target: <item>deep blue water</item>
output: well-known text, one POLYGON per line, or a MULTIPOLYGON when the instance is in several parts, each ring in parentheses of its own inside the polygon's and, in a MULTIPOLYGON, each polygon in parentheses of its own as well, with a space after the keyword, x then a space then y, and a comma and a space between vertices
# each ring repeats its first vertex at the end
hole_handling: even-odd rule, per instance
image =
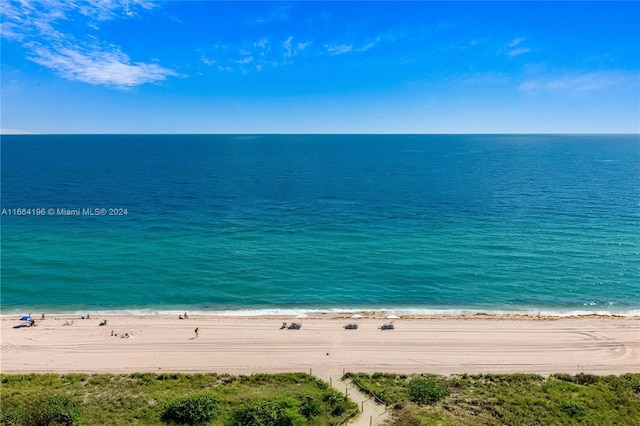
POLYGON ((522 311, 552 313, 587 312, 640 313, 640 136, 492 135, 280 135, 258 136, 224 135, 77 135, 73 136, 3 136, 1 140, 1 232, 1 301, 3 314, 20 312, 147 311, 192 311, 361 310, 388 309, 417 312, 522 311), (62 215, 62 209, 80 209, 80 215, 62 215), (114 217, 112 209, 127 209, 114 217))

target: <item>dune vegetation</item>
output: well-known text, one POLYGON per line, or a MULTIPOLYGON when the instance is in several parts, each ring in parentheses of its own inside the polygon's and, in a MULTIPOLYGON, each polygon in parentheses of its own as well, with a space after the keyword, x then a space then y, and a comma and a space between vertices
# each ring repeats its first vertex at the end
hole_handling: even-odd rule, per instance
MULTIPOLYGON (((0 425, 151 425, 174 424, 230 426, 321 426, 336 425, 358 413, 358 406, 315 376, 301 373, 238 376, 211 374, 139 374, 2 374, 0 392, 0 425)), ((396 426, 452 425, 531 425, 535 424, 590 425, 640 425, 640 373, 611 376, 554 374, 547 377, 534 374, 495 374, 439 376, 435 375, 376 374, 347 374, 364 392, 376 395, 393 412, 386 424, 396 426)))
POLYGON ((504 374, 456 375, 448 377, 429 375, 371 374, 352 374, 353 379, 363 388, 374 393, 394 410, 392 425, 398 426, 452 425, 640 425, 640 374, 626 374, 618 376, 600 376, 589 374, 568 375, 556 374, 545 377, 534 374, 504 374))
POLYGON ((241 376, 209 374, 155 374, 146 373, 125 375, 109 374, 56 374, 1 375, 0 406, 0 425, 120 425, 143 424, 148 425, 177 424, 241 426, 276 425, 312 425, 323 426, 334 425, 349 416, 357 414, 357 405, 316 377, 303 373, 241 376))

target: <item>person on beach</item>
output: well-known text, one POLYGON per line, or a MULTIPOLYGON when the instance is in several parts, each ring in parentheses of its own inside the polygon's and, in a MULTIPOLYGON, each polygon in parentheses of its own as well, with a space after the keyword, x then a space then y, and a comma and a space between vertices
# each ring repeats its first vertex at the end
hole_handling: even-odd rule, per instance
POLYGON ((195 332, 195 337, 198 337, 199 327, 198 327, 194 330, 195 332))

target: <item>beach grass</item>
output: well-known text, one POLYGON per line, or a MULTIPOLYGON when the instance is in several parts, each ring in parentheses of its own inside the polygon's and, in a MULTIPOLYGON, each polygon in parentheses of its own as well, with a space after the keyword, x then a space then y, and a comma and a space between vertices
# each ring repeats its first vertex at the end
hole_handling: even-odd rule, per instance
POLYGON ((366 374, 355 374, 351 375, 363 389, 372 391, 393 409, 393 426, 426 425, 467 425, 472 424, 495 425, 531 425, 535 424, 590 425, 625 425, 640 424, 640 374, 630 374, 601 376, 589 374, 570 375, 566 374, 557 374, 546 377, 535 374, 504 374, 456 375, 448 377, 432 375, 401 375, 376 373, 372 375, 366 374), (418 380, 433 385, 420 388, 428 395, 438 395, 432 401, 416 397, 415 386, 411 386, 418 380))
POLYGON ((0 406, 0 425, 52 424, 42 421, 43 417, 59 415, 51 412, 54 408, 61 412, 60 403, 51 409, 51 401, 66 397, 72 404, 73 415, 66 416, 71 420, 60 424, 106 425, 156 424, 179 424, 170 416, 176 412, 175 407, 187 407, 201 416, 190 416, 195 419, 209 419, 203 423, 195 422, 191 424, 234 425, 248 416, 261 417, 267 421, 322 426, 335 424, 357 410, 356 405, 324 382, 311 375, 299 373, 273 374, 258 374, 247 376, 237 376, 212 374, 163 374, 142 373, 125 375, 109 374, 51 374, 1 375, 0 406))
MULTIPOLYGON (((250 426, 252 419, 260 419, 254 424, 334 425, 358 410, 355 404, 314 376, 302 373, 258 374, 247 376, 220 375, 216 374, 137 373, 133 374, 2 374, 0 393, 0 425, 52 424, 41 422, 44 417, 57 415, 66 420, 60 424, 109 425, 144 424, 198 424, 234 426, 250 426)), ((396 426, 423 425, 510 425, 555 424, 571 425, 640 424, 640 373, 603 376, 588 374, 556 374, 545 377, 535 374, 492 374, 440 376, 436 375, 375 374, 349 374, 362 388, 375 393, 393 412, 388 424, 396 426)))

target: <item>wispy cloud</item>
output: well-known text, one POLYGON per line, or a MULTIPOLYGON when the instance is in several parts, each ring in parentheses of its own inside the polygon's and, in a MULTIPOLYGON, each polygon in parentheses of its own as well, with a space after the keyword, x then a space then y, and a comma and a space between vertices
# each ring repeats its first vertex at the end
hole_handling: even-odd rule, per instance
POLYGON ((603 90, 618 86, 629 86, 630 90, 638 90, 638 86, 640 82, 640 75, 617 71, 594 71, 596 72, 572 73, 567 73, 559 75, 545 76, 541 76, 524 80, 519 86, 519 90, 523 92, 559 92, 577 94, 603 90))
POLYGON ((335 45, 331 45, 325 44, 324 46, 326 50, 327 53, 331 55, 338 55, 347 53, 352 51, 354 46, 345 44, 335 45))
POLYGON ((63 45, 53 46, 45 46, 35 44, 31 46, 32 53, 28 58, 32 61, 55 71, 65 78, 95 85, 104 85, 125 88, 158 81, 165 80, 167 76, 176 76, 176 73, 155 64, 139 63, 132 63, 129 57, 120 51, 117 46, 105 46, 98 44, 71 47, 63 45))
POLYGON ((273 41, 273 37, 269 37, 261 38, 253 42, 245 42, 239 45, 227 44, 214 44, 207 54, 201 52, 201 59, 204 64, 209 65, 217 65, 218 71, 230 72, 235 71, 246 73, 253 71, 259 72, 268 67, 274 67, 291 64, 293 60, 313 43, 310 41, 296 41, 295 36, 288 36, 287 38, 273 41))
POLYGON ((373 48, 379 43, 381 39, 380 37, 376 37, 376 38, 366 43, 358 48, 357 47, 357 51, 363 52, 369 50, 373 48))
POLYGON ((250 56, 244 56, 244 57, 240 59, 234 60, 235 63, 240 64, 248 64, 253 62, 254 61, 254 57, 249 55, 250 56))
POLYGON ((2 37, 19 41, 27 51, 27 59, 54 71, 66 79, 118 88, 126 88, 165 80, 168 76, 177 76, 176 72, 154 63, 135 62, 118 46, 101 41, 96 37, 89 34, 80 38, 60 30, 60 22, 70 20, 81 21, 84 16, 87 27, 87 34, 98 27, 98 23, 115 19, 126 19, 154 8, 158 4, 148 0, 90 0, 78 1, 54 0, 33 2, 1 0, 4 17, 1 30, 2 37))
POLYGON ((531 51, 531 49, 526 47, 520 47, 511 50, 506 53, 507 56, 512 57, 518 56, 529 52, 531 51))
POLYGON ((524 38, 516 38, 507 44, 507 47, 512 48, 517 46, 525 40, 524 38))
POLYGON ((0 128, 0 135, 23 135, 36 134, 32 132, 19 129, 0 128))
POLYGON ((521 45, 526 40, 523 38, 517 38, 506 44, 508 45, 502 50, 505 55, 511 58, 524 54, 531 52, 531 49, 521 45))
POLYGON ((265 39, 261 39, 254 43, 254 46, 264 49, 266 49, 267 48, 269 44, 269 39, 267 38, 263 38, 265 39))
POLYGON ((300 52, 304 51, 306 48, 312 44, 313 43, 309 41, 307 42, 299 42, 297 45, 297 51, 300 52))
POLYGON ((157 2, 149 0, 84 0, 76 5, 84 15, 91 17, 99 21, 104 21, 113 19, 119 17, 131 17, 137 15, 142 11, 150 10, 157 6, 157 2))
POLYGON ((284 56, 286 58, 290 58, 292 55, 292 48, 291 44, 293 39, 293 36, 291 36, 285 40, 283 44, 283 47, 285 51, 284 56))
POLYGON ((254 21, 258 24, 262 24, 271 23, 275 21, 283 21, 288 19, 290 15, 290 11, 292 6, 291 4, 285 4, 278 6, 269 11, 267 15, 258 18, 254 21))
POLYGON ((374 48, 382 42, 391 42, 395 41, 391 33, 385 33, 374 37, 366 39, 363 41, 352 43, 328 44, 324 44, 325 52, 330 55, 339 55, 351 52, 365 52, 374 48))

